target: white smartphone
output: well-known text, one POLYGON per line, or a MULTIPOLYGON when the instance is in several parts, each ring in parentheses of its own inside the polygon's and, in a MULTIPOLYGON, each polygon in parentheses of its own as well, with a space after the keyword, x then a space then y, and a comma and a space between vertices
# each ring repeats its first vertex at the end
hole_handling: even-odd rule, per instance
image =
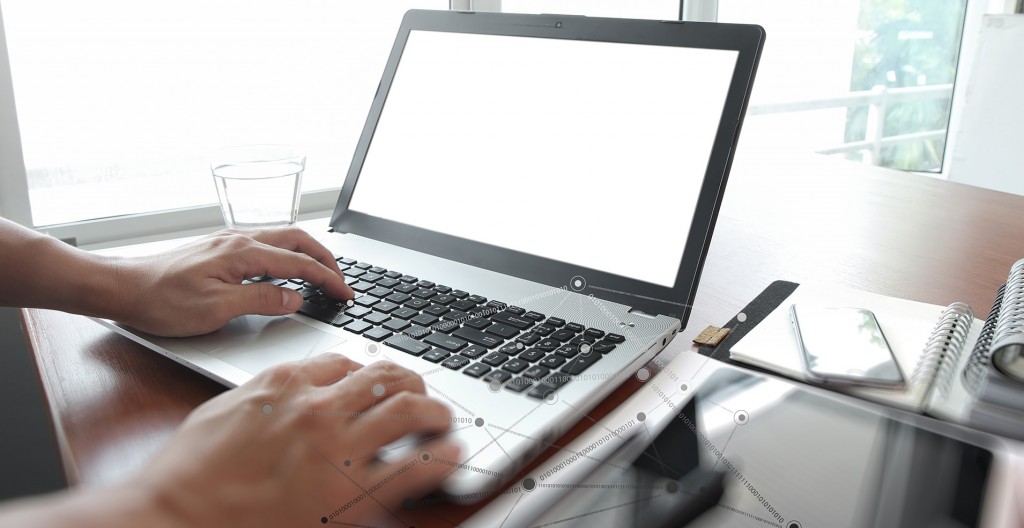
POLYGON ((813 382, 893 388, 905 387, 905 378, 896 361, 874 314, 870 310, 847 307, 829 307, 801 304, 794 304, 791 308, 792 321, 798 342, 806 376, 813 382))

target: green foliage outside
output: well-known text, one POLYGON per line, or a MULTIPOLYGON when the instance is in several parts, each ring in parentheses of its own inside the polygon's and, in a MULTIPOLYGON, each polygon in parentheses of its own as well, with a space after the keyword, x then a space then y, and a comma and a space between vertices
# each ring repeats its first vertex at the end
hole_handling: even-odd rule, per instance
MULTIPOLYGON (((955 75, 967 0, 862 0, 858 26, 864 33, 855 46, 850 91, 870 90, 878 85, 893 88, 953 83, 955 75)), ((885 112, 884 137, 942 129, 948 125, 950 99, 944 98, 924 101, 889 104, 885 112)), ((879 165, 900 169, 920 171, 941 171, 944 139, 934 139, 901 144, 882 149, 879 165)), ((865 140, 868 107, 855 107, 848 110, 845 134, 846 142, 865 140)), ((859 153, 849 156, 859 160, 859 153)))

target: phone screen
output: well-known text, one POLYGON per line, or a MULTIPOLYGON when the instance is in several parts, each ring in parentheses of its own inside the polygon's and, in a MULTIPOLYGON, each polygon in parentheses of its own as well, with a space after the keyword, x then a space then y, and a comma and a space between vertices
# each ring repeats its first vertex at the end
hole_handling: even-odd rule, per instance
POLYGON ((904 386, 904 378, 873 312, 864 309, 844 307, 823 307, 810 305, 794 304, 792 308, 792 317, 806 372, 812 380, 887 387, 904 386))

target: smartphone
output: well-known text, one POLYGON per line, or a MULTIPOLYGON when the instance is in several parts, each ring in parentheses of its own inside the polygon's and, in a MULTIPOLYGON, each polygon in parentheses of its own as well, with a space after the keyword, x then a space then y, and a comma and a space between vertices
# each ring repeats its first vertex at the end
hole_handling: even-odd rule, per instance
POLYGON ((792 320, 806 375, 811 382, 868 386, 888 388, 900 388, 905 386, 905 378, 896 361, 874 314, 870 310, 848 307, 828 307, 795 303, 791 308, 792 320))

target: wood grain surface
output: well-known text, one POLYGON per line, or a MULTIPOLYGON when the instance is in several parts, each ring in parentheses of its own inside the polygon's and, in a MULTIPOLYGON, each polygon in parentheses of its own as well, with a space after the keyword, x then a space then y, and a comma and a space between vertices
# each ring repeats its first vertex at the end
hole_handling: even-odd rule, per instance
MULTIPOLYGON (((820 156, 784 157, 755 152, 736 160, 687 329, 664 354, 689 353, 689 340, 708 324, 722 325, 774 279, 835 284, 937 304, 965 301, 983 318, 1012 263, 1024 256, 1024 197, 970 187, 925 176, 885 170, 820 156)), ((223 387, 110 331, 87 318, 43 310, 23 310, 27 337, 34 352, 59 438, 67 474, 72 483, 99 484, 114 482, 142 469, 146 460, 159 450, 187 414, 199 404, 221 392, 223 387)), ((638 389, 640 383, 631 378, 558 443, 568 442, 638 389)), ((445 506, 417 512, 417 526, 452 526, 478 508, 445 506)), ((680 236, 691 212, 681 209, 679 226, 658 226, 650 236, 680 236)))

